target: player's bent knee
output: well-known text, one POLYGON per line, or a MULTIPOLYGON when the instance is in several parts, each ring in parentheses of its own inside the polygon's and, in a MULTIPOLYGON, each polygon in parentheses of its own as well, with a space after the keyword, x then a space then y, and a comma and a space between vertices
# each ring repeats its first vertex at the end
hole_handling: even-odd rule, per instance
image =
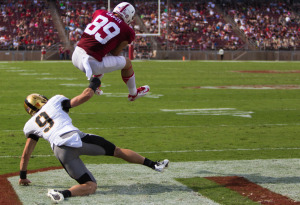
POLYGON ((128 70, 132 68, 132 64, 130 59, 128 58, 126 58, 126 64, 124 68, 122 69, 128 70))
POLYGON ((97 188, 97 184, 95 182, 89 181, 90 182, 86 182, 87 187, 88 185, 88 190, 89 194, 94 194, 95 193, 97 188))

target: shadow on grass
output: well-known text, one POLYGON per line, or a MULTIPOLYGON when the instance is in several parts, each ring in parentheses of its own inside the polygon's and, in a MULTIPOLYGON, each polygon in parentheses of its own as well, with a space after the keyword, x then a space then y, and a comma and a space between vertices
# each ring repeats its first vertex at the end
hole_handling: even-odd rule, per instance
POLYGON ((161 193, 174 192, 181 191, 190 192, 190 188, 189 190, 186 186, 176 185, 167 185, 151 183, 145 184, 141 184, 137 183, 139 184, 125 185, 118 185, 102 186, 98 186, 98 190, 97 188, 96 194, 107 195, 113 194, 132 195, 143 195, 145 194, 150 195, 154 194, 153 195, 161 193))

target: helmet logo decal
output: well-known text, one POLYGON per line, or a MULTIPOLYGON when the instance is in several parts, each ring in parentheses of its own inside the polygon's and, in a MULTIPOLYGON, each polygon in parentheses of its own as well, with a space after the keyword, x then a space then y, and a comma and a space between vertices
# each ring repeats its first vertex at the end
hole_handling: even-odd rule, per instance
POLYGON ((135 13, 135 9, 134 8, 131 4, 126 2, 123 2, 119 4, 114 8, 113 12, 119 14, 119 15, 125 22, 125 23, 129 24, 133 21, 133 17, 135 13))
POLYGON ((127 7, 131 4, 128 4, 124 6, 120 11, 121 12, 123 12, 126 8, 127 7))

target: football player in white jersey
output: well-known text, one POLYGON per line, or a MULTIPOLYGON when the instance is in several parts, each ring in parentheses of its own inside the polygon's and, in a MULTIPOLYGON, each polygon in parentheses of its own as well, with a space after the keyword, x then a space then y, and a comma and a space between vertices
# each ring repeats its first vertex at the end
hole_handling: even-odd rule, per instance
POLYGON ((24 104, 25 110, 32 116, 27 122, 24 127, 24 133, 27 139, 20 162, 20 174, 19 185, 28 185, 32 182, 27 178, 27 169, 30 157, 39 139, 43 138, 49 142, 55 155, 69 175, 79 183, 66 190, 60 190, 48 189, 48 195, 52 201, 57 203, 71 196, 82 196, 95 193, 97 186, 96 181, 92 174, 81 160, 79 155, 105 155, 117 157, 131 163, 142 164, 160 172, 169 165, 169 160, 164 160, 160 162, 155 162, 138 154, 132 150, 120 148, 116 146, 102 137, 96 135, 83 133, 77 127, 73 126, 72 121, 68 114, 69 110, 89 100, 94 95, 95 91, 101 84, 99 78, 93 78, 90 82, 89 87, 84 90, 81 94, 71 99, 69 99, 62 95, 56 95, 48 100, 46 97, 38 94, 32 94, 26 97, 24 104))

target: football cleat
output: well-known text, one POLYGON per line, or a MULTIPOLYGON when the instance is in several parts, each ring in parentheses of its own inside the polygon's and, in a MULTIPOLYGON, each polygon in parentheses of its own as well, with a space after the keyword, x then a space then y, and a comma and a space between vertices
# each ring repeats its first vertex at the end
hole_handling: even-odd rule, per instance
MULTIPOLYGON (((103 94, 103 91, 100 89, 101 85, 96 89, 95 94, 99 96, 103 94)), ((101 82, 102 77, 103 79, 104 74, 100 74, 98 75, 93 75, 94 78, 99 78, 101 82)))
POLYGON ((142 97, 143 97, 149 92, 150 88, 148 85, 143 85, 145 86, 142 86, 138 88, 137 89, 137 94, 135 95, 128 95, 128 100, 130 101, 134 101, 139 98, 142 97))
POLYGON ((52 189, 48 189, 48 191, 47 196, 51 198, 51 199, 54 203, 58 203, 64 200, 64 198, 63 194, 59 192, 56 190, 52 189))
POLYGON ((154 167, 154 170, 159 172, 163 172, 165 168, 167 168, 169 164, 169 160, 167 159, 165 159, 165 160, 157 162, 156 163, 154 167))
POLYGON ((102 86, 98 87, 95 91, 95 94, 99 96, 103 94, 103 91, 99 88, 102 86))

